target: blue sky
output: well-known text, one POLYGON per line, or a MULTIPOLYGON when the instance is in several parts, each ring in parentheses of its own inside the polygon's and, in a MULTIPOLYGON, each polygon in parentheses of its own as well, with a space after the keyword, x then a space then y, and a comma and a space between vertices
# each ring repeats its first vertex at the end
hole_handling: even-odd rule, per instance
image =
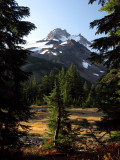
POLYGON ((30 8, 30 17, 25 19, 35 24, 37 28, 35 30, 31 32, 27 38, 28 42, 36 41, 45 38, 48 34, 51 31, 56 28, 66 29, 69 33, 73 35, 77 35, 80 33, 86 38, 90 41, 97 38, 101 36, 102 35, 99 35, 95 36, 95 29, 90 29, 89 24, 93 20, 102 18, 105 14, 104 12, 100 12, 97 10, 101 7, 97 4, 97 2, 92 5, 88 5, 88 0, 16 0, 20 6, 21 5, 26 6, 30 8))

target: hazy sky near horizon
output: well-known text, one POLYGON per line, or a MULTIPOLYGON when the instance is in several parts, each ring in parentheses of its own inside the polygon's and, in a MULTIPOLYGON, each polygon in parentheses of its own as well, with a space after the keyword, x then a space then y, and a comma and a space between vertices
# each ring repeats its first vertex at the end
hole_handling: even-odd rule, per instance
POLYGON ((88 4, 88 0, 16 0, 17 3, 22 6, 26 6, 30 8, 30 16, 24 20, 29 21, 35 24, 37 28, 31 32, 27 38, 28 41, 31 42, 40 40, 46 37, 50 31, 51 31, 56 28, 66 29, 68 33, 72 35, 76 35, 81 34, 90 41, 97 38, 101 36, 102 35, 97 35, 95 36, 96 29, 90 29, 90 23, 94 20, 99 19, 105 16, 106 14, 105 12, 101 12, 97 10, 101 7, 96 1, 93 5, 88 4))

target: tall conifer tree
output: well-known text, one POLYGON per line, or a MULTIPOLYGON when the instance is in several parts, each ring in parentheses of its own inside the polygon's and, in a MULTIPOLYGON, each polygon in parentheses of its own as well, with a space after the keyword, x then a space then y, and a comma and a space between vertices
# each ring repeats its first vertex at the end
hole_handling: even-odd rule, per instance
POLYGON ((21 128, 20 127, 24 130, 26 127, 22 125, 21 124, 22 121, 27 121, 29 117, 30 113, 30 111, 29 107, 26 102, 26 101, 22 95, 22 87, 21 83, 28 79, 29 74, 21 70, 21 66, 25 64, 26 62, 26 58, 29 53, 29 52, 18 45, 19 44, 25 44, 26 41, 23 38, 29 34, 31 30, 35 29, 35 25, 31 23, 26 21, 22 21, 22 18, 26 17, 30 15, 29 8, 20 6, 17 4, 15 0, 0 0, 0 136, 1 142, 0 142, 2 154, 4 150, 4 146, 6 146, 10 150, 10 146, 14 146, 18 145, 19 137, 22 136, 23 132, 19 130, 21 128))
MULTIPOLYGON (((100 101, 98 100, 99 103, 97 103, 98 106, 105 114, 103 121, 100 126, 104 128, 104 129, 108 131, 115 130, 119 130, 119 126, 118 122, 120 121, 120 93, 120 1, 118 0, 107 0, 106 3, 103 3, 102 11, 107 11, 108 15, 99 20, 95 20, 90 24, 91 28, 97 27, 97 31, 96 34, 100 34, 103 33, 107 36, 94 40, 92 45, 91 45, 93 49, 97 49, 99 53, 97 53, 93 52, 92 55, 91 60, 100 64, 104 64, 107 68, 108 66, 108 73, 98 82, 99 86, 97 91, 100 92, 96 95, 99 97, 100 101)), ((90 3, 94 2, 96 0, 90 0, 90 3)), ((101 0, 100 3, 104 2, 105 1, 101 0)))
POLYGON ((51 137, 52 142, 54 142, 54 146, 58 148, 63 149, 63 148, 70 149, 65 147, 70 147, 71 143, 71 126, 70 121, 68 117, 69 115, 67 111, 66 112, 66 107, 63 102, 63 100, 60 89, 58 81, 55 81, 55 85, 53 90, 50 94, 50 95, 45 97, 46 100, 48 105, 51 106, 49 120, 48 126, 50 130, 51 134, 48 135, 51 137))
POLYGON ((80 74, 77 71, 74 65, 72 64, 69 68, 66 73, 65 82, 65 88, 67 99, 66 97, 67 101, 68 104, 77 105, 81 106, 82 105, 83 97, 84 93, 83 95, 83 86, 81 80, 80 74))

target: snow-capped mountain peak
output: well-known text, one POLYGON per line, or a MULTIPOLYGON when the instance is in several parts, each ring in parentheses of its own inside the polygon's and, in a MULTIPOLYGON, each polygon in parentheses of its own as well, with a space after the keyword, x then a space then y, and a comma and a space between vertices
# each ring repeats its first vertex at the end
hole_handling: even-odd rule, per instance
POLYGON ((101 66, 99 69, 96 65, 92 65, 89 60, 90 55, 90 51, 89 47, 91 43, 85 38, 80 34, 76 35, 72 35, 70 34, 65 30, 59 29, 61 28, 57 28, 55 29, 49 33, 47 37, 34 43, 26 45, 25 48, 30 49, 28 50, 32 51, 31 56, 37 57, 49 61, 60 64, 64 65, 67 69, 73 62, 75 64, 81 76, 87 80, 92 81, 90 82, 95 83, 97 79, 98 78, 102 75, 104 74, 104 67, 101 66))
POLYGON ((71 35, 65 30, 63 30, 59 28, 57 28, 55 29, 48 34, 47 37, 42 40, 51 40, 55 39, 58 40, 62 40, 63 38, 67 38, 64 40, 68 40, 66 39, 71 35))
POLYGON ((81 44, 82 44, 86 47, 90 46, 91 43, 85 38, 80 34, 78 35, 73 35, 69 34, 66 30, 63 30, 59 28, 57 28, 55 29, 48 34, 46 38, 42 39, 45 40, 55 40, 65 42, 63 41, 71 40, 75 40, 75 41, 80 43, 81 44))
POLYGON ((78 35, 72 35, 68 33, 65 29, 63 30, 59 28, 57 28, 55 29, 48 34, 47 37, 46 37, 42 40, 38 41, 34 43, 28 44, 25 46, 23 47, 29 49, 34 52, 39 53, 37 52, 42 53, 39 51, 42 51, 42 49, 55 47, 53 46, 57 44, 61 45, 65 45, 64 46, 68 44, 68 42, 69 42, 70 45, 70 42, 68 41, 70 41, 74 40, 74 41, 79 43, 80 44, 84 45, 89 51, 90 49, 90 47, 89 47, 91 43, 85 38, 80 34, 78 35))

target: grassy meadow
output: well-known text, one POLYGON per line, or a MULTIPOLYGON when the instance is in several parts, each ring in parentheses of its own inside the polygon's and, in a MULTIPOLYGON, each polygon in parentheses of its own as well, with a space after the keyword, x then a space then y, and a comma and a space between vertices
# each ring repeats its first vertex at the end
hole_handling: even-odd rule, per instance
MULTIPOLYGON (((72 125, 73 135, 75 135, 73 146, 76 150, 76 152, 71 153, 62 153, 57 150, 53 149, 51 150, 43 147, 44 138, 48 139, 48 143, 50 139, 49 139, 48 135, 49 131, 48 126, 47 126, 50 113, 49 112, 49 107, 45 105, 42 106, 32 105, 31 110, 34 114, 34 115, 33 119, 30 119, 28 123, 26 124, 30 126, 29 135, 28 139, 30 143, 29 143, 28 147, 25 147, 21 150, 24 156, 22 157, 26 157, 31 160, 33 158, 38 157, 45 160, 52 159, 58 160, 62 159, 77 160, 88 160, 86 159, 95 160, 99 160, 99 156, 104 157, 108 157, 108 155, 103 147, 100 148, 100 144, 102 144, 101 142, 105 140, 105 142, 107 137, 109 136, 104 133, 106 132, 99 132, 96 128, 95 122, 97 121, 101 121, 101 119, 103 115, 103 113, 97 110, 99 109, 95 108, 84 108, 86 109, 78 108, 72 108, 68 109, 68 110, 70 114, 69 118, 70 118, 72 125), (87 125, 83 126, 81 125, 82 121, 89 122, 89 123, 88 127, 87 125), (101 150, 96 150, 97 146, 101 150)), ((116 149, 115 146, 110 146, 111 144, 107 146, 114 151, 116 149)), ((117 156, 117 152, 115 152, 116 154, 117 156)))
MULTIPOLYGON (((103 115, 103 113, 98 111, 98 109, 94 108, 84 108, 86 109, 78 108, 70 108, 72 109, 68 109, 68 110, 70 114, 69 118, 70 118, 72 124, 72 128, 74 133, 77 134, 76 139, 75 137, 77 146, 81 146, 79 147, 85 149, 87 145, 88 149, 91 144, 91 142, 89 145, 89 141, 92 142, 92 146, 96 145, 96 142, 94 142, 95 140, 90 138, 88 135, 94 132, 97 136, 98 132, 99 131, 95 131, 96 127, 95 125, 95 121, 100 121, 103 115), (90 127, 82 127, 81 124, 82 120, 83 120, 85 119, 90 123, 90 127), (82 142, 82 146, 81 144, 82 142), (85 142, 85 146, 84 144, 85 142), (88 145, 86 144, 88 143, 88 145)), ((34 114, 34 115, 33 119, 29 120, 30 121, 26 124, 29 126, 30 126, 29 134, 32 138, 32 136, 36 137, 49 138, 47 134, 49 131, 48 126, 47 126, 50 113, 49 112, 49 107, 45 105, 41 106, 33 105, 32 104, 31 109, 34 114)), ((99 135, 100 137, 100 132, 99 135)), ((101 135, 102 137, 102 134, 101 135)))
MULTIPOLYGON (((47 131, 49 131, 47 125, 50 113, 49 112, 49 108, 51 108, 45 105, 41 106, 33 105, 31 107, 33 113, 34 111, 34 116, 31 120, 30 119, 28 123, 26 123, 26 124, 31 127, 30 128, 29 134, 35 134, 35 135, 39 134, 43 136, 45 136, 47 131)), ((68 109, 68 110, 70 114, 70 116, 69 117, 74 127, 74 123, 78 125, 79 126, 80 121, 84 119, 87 119, 89 123, 94 124, 96 120, 97 121, 100 121, 102 117, 103 113, 98 111, 98 109, 94 108, 84 108, 86 109, 78 108, 70 108, 72 109, 68 109)))

